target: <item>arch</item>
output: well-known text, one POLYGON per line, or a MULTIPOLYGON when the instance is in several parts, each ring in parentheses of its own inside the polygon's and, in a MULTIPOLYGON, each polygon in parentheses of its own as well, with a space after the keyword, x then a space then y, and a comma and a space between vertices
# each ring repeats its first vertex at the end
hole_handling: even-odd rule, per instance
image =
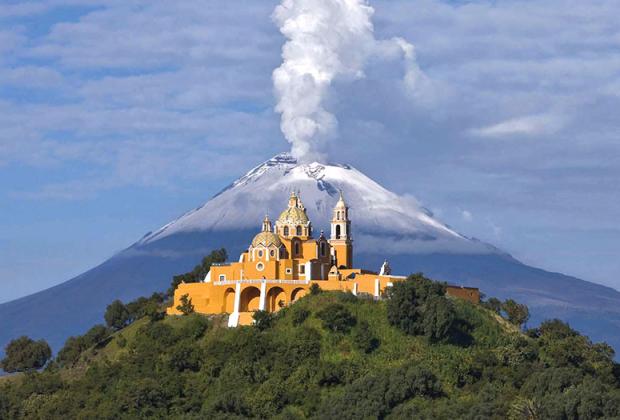
POLYGON ((266 310, 270 312, 275 312, 282 308, 288 303, 287 301, 286 294, 281 287, 273 287, 268 291, 267 295, 266 310))
POLYGON ((293 290, 291 294, 291 302, 295 302, 296 301, 302 297, 306 295, 306 290, 303 288, 297 288, 293 290))
POLYGON ((341 235, 341 227, 342 226, 338 225, 336 227, 336 239, 340 239, 341 235))
POLYGON ((298 236, 302 236, 302 228, 301 226, 297 226, 296 229, 296 235, 298 236))
POLYGON ((289 230, 288 226, 285 226, 283 229, 283 236, 289 236, 289 230))
POLYGON ((259 309, 260 297, 260 290, 255 287, 251 286, 242 290, 240 298, 240 312, 246 312, 255 311, 259 309))
POLYGON ((227 313, 233 313, 234 309, 235 294, 235 290, 233 288, 229 288, 225 291, 224 295, 223 300, 222 312, 227 313))

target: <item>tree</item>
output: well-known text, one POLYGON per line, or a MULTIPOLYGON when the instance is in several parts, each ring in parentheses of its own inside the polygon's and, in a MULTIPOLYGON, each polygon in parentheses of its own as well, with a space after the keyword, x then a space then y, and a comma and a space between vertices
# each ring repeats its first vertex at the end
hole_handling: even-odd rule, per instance
POLYGON ((292 311, 292 322, 294 326, 298 326, 302 324, 308 317, 310 315, 310 311, 304 308, 298 307, 300 308, 294 308, 292 311))
POLYGON ((433 296, 427 302, 423 310, 422 322, 424 334, 431 342, 437 342, 447 337, 456 318, 454 309, 452 304, 448 299, 443 296, 433 296))
POLYGON ((309 287, 310 295, 316 295, 320 293, 321 293, 322 289, 321 288, 317 283, 314 283, 309 287))
POLYGON ((348 333, 352 327, 356 324, 357 320, 346 307, 340 304, 330 304, 322 310, 317 313, 317 317, 323 321, 323 327, 337 333, 348 333))
POLYGON ((123 328, 129 324, 130 320, 130 314, 126 306, 119 300, 114 300, 111 304, 107 306, 104 316, 107 325, 115 330, 119 330, 123 328))
POLYGON ((378 338, 374 335, 367 321, 363 320, 357 326, 352 333, 352 340, 355 347, 359 350, 365 353, 370 353, 379 347, 380 342, 378 338))
POLYGON ((524 304, 520 304, 515 301, 511 299, 507 299, 502 305, 502 309, 506 314, 508 321, 515 325, 520 327, 526 323, 529 318, 529 311, 528 307, 524 304))
POLYGON ((490 297, 487 301, 483 303, 484 306, 500 315, 502 304, 500 300, 494 297, 490 297))
POLYGON ((445 296, 445 285, 433 281, 420 274, 414 274, 405 281, 396 283, 388 292, 388 321, 408 334, 413 335, 424 335, 431 341, 439 341, 447 336, 455 320, 455 312, 452 304, 445 296))
POLYGON ((180 304, 175 308, 178 310, 184 315, 188 315, 194 312, 194 306, 191 299, 188 294, 183 294, 180 299, 180 304))
POLYGON ((26 336, 22 336, 9 342, 5 349, 5 358, 0 361, 0 367, 7 372, 20 372, 41 369, 51 357, 51 348, 45 340, 35 341, 26 336))
POLYGON ((216 263, 222 263, 226 261, 228 257, 226 249, 223 248, 213 251, 208 255, 204 257, 199 265, 195 266, 192 271, 182 274, 174 276, 170 287, 167 292, 168 296, 172 296, 180 283, 194 283, 202 281, 210 270, 211 266, 216 263))
POLYGON ((254 311, 253 316, 254 323, 255 327, 262 331, 270 328, 273 324, 274 319, 273 314, 263 310, 257 310, 259 311, 254 311))

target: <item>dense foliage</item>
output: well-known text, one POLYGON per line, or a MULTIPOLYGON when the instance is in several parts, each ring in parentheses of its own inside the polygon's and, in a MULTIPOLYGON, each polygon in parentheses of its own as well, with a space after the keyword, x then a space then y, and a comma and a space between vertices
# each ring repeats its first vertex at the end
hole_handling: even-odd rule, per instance
POLYGON ((0 361, 0 367, 7 372, 20 372, 39 369, 43 367, 51 357, 51 349, 45 340, 41 340, 35 341, 26 336, 22 336, 8 343, 5 350, 5 358, 0 361))
POLYGON ((392 299, 379 301, 336 292, 324 292, 307 296, 276 314, 256 313, 256 326, 227 329, 225 317, 205 317, 197 314, 159 319, 147 315, 117 332, 99 325, 87 333, 71 351, 83 353, 74 366, 61 360, 78 360, 68 349, 42 372, 32 372, 0 381, 0 418, 14 419, 82 419, 159 418, 200 419, 206 418, 355 419, 364 418, 563 419, 620 418, 620 370, 608 345, 593 343, 561 321, 552 320, 525 332, 485 307, 443 296, 443 286, 416 275, 390 293, 392 299))

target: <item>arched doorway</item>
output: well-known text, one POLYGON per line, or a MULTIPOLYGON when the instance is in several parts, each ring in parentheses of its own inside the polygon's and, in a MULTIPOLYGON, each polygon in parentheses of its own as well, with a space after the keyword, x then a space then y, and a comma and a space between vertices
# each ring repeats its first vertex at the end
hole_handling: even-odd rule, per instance
POLYGON ((246 288, 242 290, 240 298, 240 312, 246 312, 255 311, 259 309, 260 295, 260 290, 257 288, 252 286, 246 288))
POLYGON ((224 294, 222 311, 225 313, 233 313, 234 309, 235 294, 235 290, 232 288, 228 288, 225 292, 224 294))
POLYGON ((303 288, 297 288, 296 290, 295 288, 291 294, 291 302, 295 302, 296 301, 302 297, 306 295, 306 290, 303 288))
POLYGON ((287 304, 286 294, 282 288, 278 287, 274 287, 269 290, 267 297, 267 303, 266 307, 267 311, 271 312, 275 312, 277 311, 287 304))

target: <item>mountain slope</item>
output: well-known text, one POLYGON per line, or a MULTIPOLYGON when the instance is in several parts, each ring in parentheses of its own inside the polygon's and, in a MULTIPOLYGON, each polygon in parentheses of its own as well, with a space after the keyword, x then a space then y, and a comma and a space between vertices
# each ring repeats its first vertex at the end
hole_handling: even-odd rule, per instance
POLYGON ((421 271, 432 277, 453 283, 479 286, 488 296, 512 297, 529 305, 532 313, 532 324, 549 317, 562 317, 596 340, 605 340, 620 349, 620 293, 612 289, 556 273, 551 273, 524 265, 492 246, 463 236, 438 221, 412 198, 399 196, 387 190, 354 168, 346 165, 298 164, 290 155, 281 154, 253 169, 203 205, 141 239, 133 245, 99 266, 61 285, 18 300, 0 305, 0 347, 10 339, 23 334, 47 339, 56 350, 69 335, 83 332, 94 323, 101 322, 105 306, 114 299, 127 300, 167 289, 172 275, 189 270, 213 248, 226 247, 233 259, 245 248, 258 230, 265 212, 276 218, 284 207, 290 191, 298 189, 317 233, 321 228, 327 230, 332 208, 341 189, 351 209, 355 265, 377 270, 384 259, 388 257, 395 272, 403 274, 421 271))

